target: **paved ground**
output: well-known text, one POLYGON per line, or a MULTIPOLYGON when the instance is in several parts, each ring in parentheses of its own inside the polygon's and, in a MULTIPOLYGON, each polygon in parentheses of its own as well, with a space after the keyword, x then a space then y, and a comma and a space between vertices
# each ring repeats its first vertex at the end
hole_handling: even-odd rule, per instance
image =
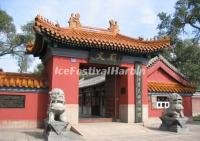
MULTIPOLYGON (((190 131, 189 132, 180 134, 176 133, 167 132, 161 131, 154 127, 148 128, 138 125, 119 123, 114 124, 108 123, 102 124, 81 124, 81 126, 80 130, 86 129, 83 131, 86 136, 81 138, 77 135, 73 133, 70 133, 69 136, 68 140, 74 141, 74 137, 76 140, 95 141, 172 141, 170 140, 177 141, 199 141, 200 139, 200 122, 193 122, 188 124, 187 125, 190 131), (87 129, 84 128, 87 127, 87 129)), ((18 130, 20 129, 0 129, 0 141, 41 141, 43 140, 42 135, 42 130, 40 129, 18 130)))

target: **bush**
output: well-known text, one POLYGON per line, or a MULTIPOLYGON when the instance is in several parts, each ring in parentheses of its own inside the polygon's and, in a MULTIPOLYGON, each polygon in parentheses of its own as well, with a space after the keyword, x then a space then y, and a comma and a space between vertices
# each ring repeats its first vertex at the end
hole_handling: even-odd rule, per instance
POLYGON ((196 115, 198 116, 193 116, 193 120, 196 121, 200 121, 200 115, 196 115))

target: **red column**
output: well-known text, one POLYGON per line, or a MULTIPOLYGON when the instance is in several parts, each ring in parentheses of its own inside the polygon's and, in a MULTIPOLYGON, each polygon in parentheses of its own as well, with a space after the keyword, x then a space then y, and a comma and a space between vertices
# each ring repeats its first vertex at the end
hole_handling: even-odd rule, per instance
POLYGON ((147 78, 147 69, 146 65, 143 65, 142 68, 142 103, 144 104, 148 104, 148 88, 147 83, 148 85, 147 78))
MULTIPOLYGON (((67 109, 66 115, 67 121, 71 123, 72 124, 77 124, 79 117, 78 119, 79 112, 78 108, 79 108, 78 102, 79 88, 79 71, 78 73, 79 68, 79 64, 82 63, 81 61, 83 61, 81 59, 74 58, 70 58, 58 56, 54 56, 47 62, 46 66, 49 82, 49 88, 50 90, 54 88, 59 88, 63 90, 65 94, 66 102, 66 111, 67 109)), ((84 63, 86 60, 83 60, 84 63)))
POLYGON ((127 81, 127 90, 128 100, 128 104, 135 104, 135 88, 134 75, 135 77, 134 70, 134 64, 130 64, 128 67, 129 72, 128 70, 127 81))
POLYGON ((128 73, 126 75, 118 76, 118 84, 119 102, 119 117, 121 121, 126 122, 135 122, 135 93, 134 76, 134 64, 124 64, 120 67, 125 67, 128 71, 128 73), (125 93, 121 93, 123 88, 125 88, 125 93))
POLYGON ((147 69, 146 65, 143 64, 142 67, 142 112, 143 122, 147 121, 148 119, 148 115, 149 117, 148 112, 148 88, 147 73, 147 69))
POLYGON ((59 88, 63 90, 65 94, 67 104, 78 104, 78 94, 79 86, 78 88, 79 82, 79 75, 78 71, 79 67, 79 62, 72 62, 70 58, 54 56, 53 57, 48 64, 48 68, 49 86, 50 89, 57 88, 59 88))

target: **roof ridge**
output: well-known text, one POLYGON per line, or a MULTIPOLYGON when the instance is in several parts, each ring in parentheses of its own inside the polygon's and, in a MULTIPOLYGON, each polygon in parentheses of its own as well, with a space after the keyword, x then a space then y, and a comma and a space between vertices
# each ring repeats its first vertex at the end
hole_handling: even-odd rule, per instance
POLYGON ((171 63, 165 58, 160 54, 159 53, 159 57, 161 60, 162 61, 170 68, 174 71, 179 74, 183 77, 186 78, 186 77, 183 73, 179 72, 181 71, 179 70, 171 63))
MULTIPOLYGON (((102 31, 99 33, 104 33, 115 36, 115 35, 119 35, 123 37, 135 40, 137 42, 149 43, 149 42, 153 43, 151 42, 165 42, 170 41, 170 38, 167 36, 166 36, 162 38, 157 38, 159 37, 155 38, 145 39, 141 37, 136 38, 128 36, 129 35, 122 34, 120 33, 114 34, 110 31, 108 30, 110 29, 96 27, 88 26, 80 25, 80 27, 74 28, 72 29, 76 30, 80 30, 93 32, 97 33, 95 32, 102 31)), ((68 30, 72 28, 68 27, 62 27, 57 23, 53 22, 48 19, 44 17, 43 16, 37 15, 35 19, 36 22, 38 20, 43 22, 49 25, 54 28, 57 28, 57 30, 68 30)))
MULTIPOLYGON (((138 54, 145 54, 150 53, 157 52, 169 46, 170 44, 170 38, 166 37, 162 39, 158 38, 154 38, 149 40, 144 40, 143 38, 139 37, 138 39, 124 35, 119 33, 119 26, 118 26, 116 21, 112 20, 109 21, 110 27, 106 29, 86 26, 82 26, 80 22, 80 15, 78 14, 74 14, 76 15, 71 15, 69 22, 69 27, 61 27, 57 22, 56 24, 45 18, 41 16, 37 15, 35 19, 35 23, 34 28, 35 32, 43 36, 41 38, 46 35, 50 40, 54 40, 63 44, 69 44, 73 46, 80 47, 80 44, 89 49, 94 48, 99 49, 103 48, 105 50, 110 50, 118 52, 138 54)), ((40 55, 40 52, 37 52, 37 48, 40 48, 37 46, 27 46, 27 53, 31 54, 40 55)))
POLYGON ((156 62, 160 60, 161 61, 165 64, 172 70, 176 73, 180 75, 184 78, 186 79, 186 77, 183 73, 179 72, 181 71, 179 70, 172 64, 164 57, 160 54, 159 55, 154 57, 155 58, 150 59, 147 65, 148 68, 152 67, 155 63, 156 65, 156 62))
POLYGON ((35 19, 36 23, 38 21, 44 22, 43 23, 47 24, 52 27, 55 28, 57 28, 57 30, 67 30, 71 29, 76 30, 80 30, 92 32, 99 32, 99 31, 103 33, 105 33, 111 35, 117 35, 115 34, 114 34, 107 29, 105 28, 101 28, 89 26, 85 26, 81 25, 82 26, 74 28, 66 27, 62 27, 57 23, 55 23, 44 17, 39 15, 37 15, 35 19))
POLYGON ((1 71, 0 76, 0 88, 2 87, 11 88, 9 87, 24 88, 47 88, 48 86, 47 82, 45 78, 38 75, 38 76, 34 74, 35 75, 30 74, 26 75, 28 74, 12 73, 4 73, 6 72, 2 73, 1 71))
POLYGON ((23 73, 9 72, 0 72, 0 77, 40 77, 41 79, 41 75, 36 74, 32 73, 23 73))

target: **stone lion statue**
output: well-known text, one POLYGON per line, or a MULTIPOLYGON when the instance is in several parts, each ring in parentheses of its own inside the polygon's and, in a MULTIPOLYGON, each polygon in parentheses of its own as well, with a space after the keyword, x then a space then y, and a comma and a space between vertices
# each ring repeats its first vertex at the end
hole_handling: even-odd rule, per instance
POLYGON ((48 121, 61 121, 66 122, 66 109, 65 98, 64 93, 61 89, 55 88, 53 89, 49 92, 50 96, 50 103, 48 109, 48 121))
POLYGON ((162 122, 161 127, 159 128, 163 129, 176 132, 179 132, 180 130, 185 128, 185 125, 187 118, 184 117, 183 108, 184 110, 184 108, 182 104, 182 98, 179 94, 175 93, 174 93, 169 96, 170 107, 163 111, 162 116, 160 118, 162 122))
POLYGON ((183 110, 184 108, 182 104, 182 98, 179 94, 175 93, 173 93, 173 94, 169 96, 170 106, 171 107, 167 108, 163 113, 165 117, 166 116, 176 118, 183 118, 184 116, 183 110))

